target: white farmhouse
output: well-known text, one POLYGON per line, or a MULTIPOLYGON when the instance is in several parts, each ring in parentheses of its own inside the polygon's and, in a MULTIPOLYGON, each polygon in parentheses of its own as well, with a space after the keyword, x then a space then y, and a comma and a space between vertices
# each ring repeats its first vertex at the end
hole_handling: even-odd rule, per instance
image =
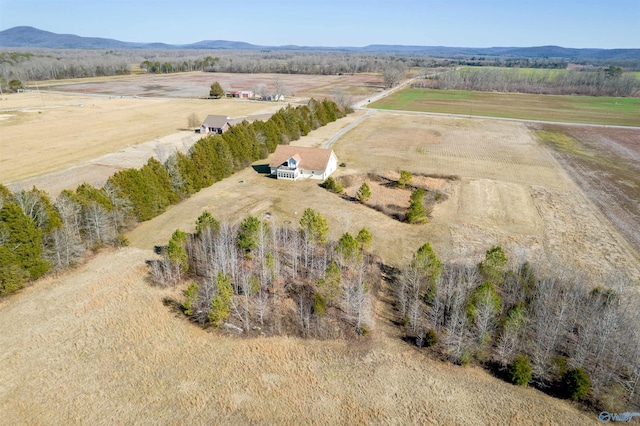
POLYGON ((278 179, 296 180, 300 178, 308 178, 324 180, 330 176, 337 168, 337 159, 333 150, 317 148, 301 147, 286 145, 278 145, 269 164, 271 174, 278 179))

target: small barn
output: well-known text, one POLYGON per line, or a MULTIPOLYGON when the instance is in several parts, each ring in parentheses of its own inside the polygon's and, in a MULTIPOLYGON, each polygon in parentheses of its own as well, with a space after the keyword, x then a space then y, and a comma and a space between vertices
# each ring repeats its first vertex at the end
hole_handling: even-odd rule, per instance
POLYGON ((295 180, 302 178, 309 178, 313 179, 324 180, 330 176, 337 168, 337 158, 333 150, 329 149, 303 147, 299 147, 288 145, 278 145, 269 163, 270 173, 278 179, 295 180))

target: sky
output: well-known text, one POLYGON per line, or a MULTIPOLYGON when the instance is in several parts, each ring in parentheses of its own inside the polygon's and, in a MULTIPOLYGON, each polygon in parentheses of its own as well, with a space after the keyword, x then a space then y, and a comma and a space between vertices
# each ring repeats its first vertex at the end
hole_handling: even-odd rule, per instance
POLYGON ((231 0, 221 1, 186 0, 0 0, 0 31, 16 26, 30 26, 47 31, 91 37, 101 37, 133 42, 161 42, 171 44, 187 44, 205 40, 231 40, 271 46, 292 44, 306 46, 365 46, 371 44, 391 44, 458 47, 531 46, 554 45, 577 48, 640 48, 640 0, 370 0, 366 1, 348 0, 231 0))

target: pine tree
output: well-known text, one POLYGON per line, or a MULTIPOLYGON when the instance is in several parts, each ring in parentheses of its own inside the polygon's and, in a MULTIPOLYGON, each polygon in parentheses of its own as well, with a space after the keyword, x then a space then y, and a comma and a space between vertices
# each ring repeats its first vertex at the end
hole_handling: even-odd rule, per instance
POLYGON ((225 96, 225 92, 220 83, 216 81, 210 86, 210 91, 209 96, 212 98, 218 99, 224 96, 225 96))
POLYGON ((216 327, 220 326, 230 316, 231 303, 231 299, 233 295, 233 288, 229 277, 221 272, 219 272, 216 279, 216 294, 212 299, 208 318, 212 325, 216 327))
POLYGON ((299 223, 303 232, 308 232, 312 242, 316 244, 323 244, 327 242, 328 232, 328 225, 326 219, 321 215, 310 208, 306 208, 299 223))
POLYGON ((425 223, 428 221, 427 217, 426 212, 423 205, 424 194, 424 190, 420 189, 416 189, 416 190, 412 192, 410 199, 410 205, 408 210, 407 217, 408 222, 412 224, 421 223, 425 223))
POLYGON ((364 203, 370 199, 371 195, 371 191, 369 185, 365 182, 363 182, 356 194, 356 198, 362 203, 364 203))

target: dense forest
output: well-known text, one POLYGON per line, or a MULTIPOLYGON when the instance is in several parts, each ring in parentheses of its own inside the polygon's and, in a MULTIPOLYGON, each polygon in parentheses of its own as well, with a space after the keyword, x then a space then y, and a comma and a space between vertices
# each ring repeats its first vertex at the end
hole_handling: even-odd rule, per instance
POLYGON ((196 142, 187 153, 176 152, 163 164, 153 157, 141 169, 127 169, 114 174, 101 189, 87 184, 80 185, 75 191, 65 190, 53 202, 44 191, 35 189, 13 193, 0 184, 0 296, 13 293, 30 281, 37 279, 47 273, 60 271, 80 262, 86 253, 106 245, 120 246, 127 243, 122 234, 137 222, 148 220, 164 212, 167 207, 224 178, 273 152, 278 144, 288 144, 315 129, 344 116, 344 112, 334 102, 311 99, 307 105, 283 107, 267 121, 241 122, 223 134, 205 137, 196 142))
POLYGON ((578 272, 557 268, 543 270, 528 263, 511 264, 501 247, 493 247, 487 251, 484 259, 477 265, 441 262, 430 245, 426 244, 415 253, 410 264, 397 273, 395 284, 398 312, 408 337, 421 347, 430 347, 433 352, 458 364, 478 363, 516 384, 525 385, 529 383, 553 395, 563 395, 576 400, 588 400, 597 408, 620 412, 631 409, 640 409, 640 397, 637 388, 640 377, 640 336, 637 332, 640 321, 640 297, 635 286, 623 273, 603 281, 601 285, 591 286, 589 279, 578 272))

